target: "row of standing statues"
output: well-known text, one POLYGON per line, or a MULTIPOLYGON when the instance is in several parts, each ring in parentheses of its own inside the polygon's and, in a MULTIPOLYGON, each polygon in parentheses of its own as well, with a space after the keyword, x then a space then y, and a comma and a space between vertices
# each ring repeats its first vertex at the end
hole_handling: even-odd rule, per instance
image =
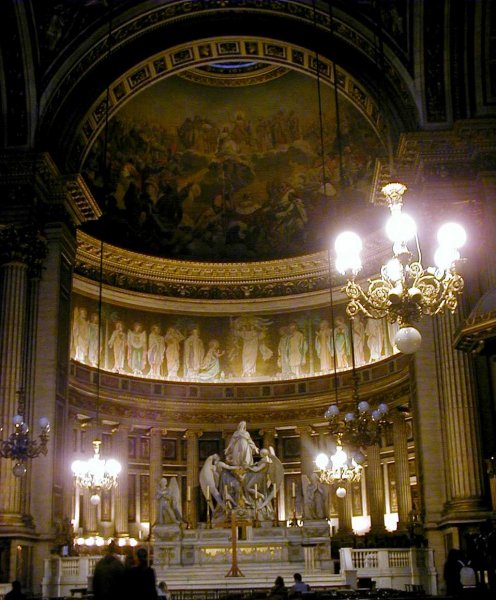
POLYGON ((105 322, 105 326, 100 328, 98 314, 93 312, 88 320, 87 308, 76 307, 73 315, 71 356, 77 361, 99 367, 103 354, 103 368, 116 372, 161 379, 197 381, 210 381, 238 378, 244 380, 259 377, 274 377, 287 378, 324 373, 351 368, 351 335, 355 354, 355 364, 359 366, 379 360, 396 351, 393 340, 397 330, 397 324, 390 324, 383 320, 355 318, 351 328, 347 319, 338 315, 332 328, 329 319, 322 319, 312 327, 292 321, 278 327, 276 336, 271 319, 259 317, 239 317, 230 320, 229 333, 212 339, 205 343, 198 325, 188 327, 170 326, 164 330, 159 324, 153 324, 148 332, 140 321, 136 321, 127 329, 123 321, 105 322))
MULTIPOLYGON (((222 525, 233 511, 249 519, 257 519, 261 521, 273 521, 277 516, 277 499, 284 481, 284 467, 276 455, 272 447, 258 449, 246 427, 246 421, 241 421, 232 436, 222 458, 219 454, 213 454, 206 459, 199 475, 199 482, 213 524, 222 525)), ((182 507, 180 488, 175 477, 162 477, 158 485, 157 498, 157 525, 179 525, 184 522, 182 507)), ((302 475, 302 485, 304 500, 304 518, 314 520, 326 519, 327 514, 327 491, 314 474, 310 477, 302 475)))

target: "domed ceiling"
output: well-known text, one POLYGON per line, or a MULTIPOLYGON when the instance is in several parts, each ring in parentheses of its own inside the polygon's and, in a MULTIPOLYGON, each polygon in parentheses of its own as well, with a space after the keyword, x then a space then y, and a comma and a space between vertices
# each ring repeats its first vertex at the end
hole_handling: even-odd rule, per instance
POLYGON ((97 222, 86 225, 86 232, 128 249, 166 257, 214 261, 238 261, 280 258, 318 251, 328 247, 329 230, 348 225, 351 218, 355 228, 370 231, 377 211, 369 210, 368 201, 375 159, 384 154, 384 147, 369 120, 348 98, 340 95, 338 106, 340 135, 338 139, 334 90, 323 82, 291 69, 258 61, 236 61, 193 68, 161 80, 131 98, 109 122, 106 154, 110 168, 104 172, 105 132, 101 132, 85 161, 84 173, 96 197, 104 208, 104 216, 97 222))

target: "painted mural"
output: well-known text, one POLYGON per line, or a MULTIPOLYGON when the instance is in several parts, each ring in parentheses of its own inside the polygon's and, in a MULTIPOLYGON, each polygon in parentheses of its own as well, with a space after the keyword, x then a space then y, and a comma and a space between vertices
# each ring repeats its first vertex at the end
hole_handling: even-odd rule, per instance
MULTIPOLYGON (((350 325, 342 307, 334 317, 334 329, 329 309, 318 309, 266 316, 197 317, 144 312, 103 304, 99 341, 99 319, 97 302, 76 294, 73 301, 71 356, 76 361, 112 372, 156 379, 209 382, 226 381, 258 381, 306 377, 334 372, 334 363, 338 372, 352 368, 350 325)), ((361 366, 380 360, 394 353, 393 340, 398 327, 384 321, 357 317, 353 323, 353 337, 356 365, 361 366)))
POLYGON ((277 79, 243 88, 206 86, 175 76, 162 80, 127 103, 110 122, 107 152, 108 168, 104 168, 102 134, 85 162, 84 173, 104 210, 100 222, 86 225, 87 232, 124 247, 161 256, 213 260, 248 260, 298 255, 327 248, 330 225, 354 210, 354 219, 365 209, 375 160, 381 153, 382 147, 374 131, 357 109, 344 99, 340 102, 341 154, 336 138, 336 121, 332 90, 322 85, 323 154, 322 150, 316 81, 293 71, 277 79))

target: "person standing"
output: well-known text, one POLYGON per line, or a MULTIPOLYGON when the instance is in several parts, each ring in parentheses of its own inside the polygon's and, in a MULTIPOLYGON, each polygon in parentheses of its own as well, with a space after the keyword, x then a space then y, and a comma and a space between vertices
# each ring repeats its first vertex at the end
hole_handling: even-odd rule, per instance
POLYGON ((443 573, 446 586, 446 591, 447 595, 457 597, 461 595, 462 589, 460 578, 460 573, 462 566, 462 564, 460 560, 462 555, 459 549, 451 548, 448 554, 443 573))
POLYGON ((95 567, 92 584, 94 600, 120 600, 124 592, 124 585, 125 569, 122 563, 116 555, 116 549, 115 542, 112 541, 108 546, 106 555, 98 561, 95 567))
POLYGON ((158 600, 155 572, 153 568, 148 565, 148 554, 146 548, 139 548, 136 553, 136 566, 132 567, 128 573, 126 594, 128 598, 132 599, 149 600, 158 600))

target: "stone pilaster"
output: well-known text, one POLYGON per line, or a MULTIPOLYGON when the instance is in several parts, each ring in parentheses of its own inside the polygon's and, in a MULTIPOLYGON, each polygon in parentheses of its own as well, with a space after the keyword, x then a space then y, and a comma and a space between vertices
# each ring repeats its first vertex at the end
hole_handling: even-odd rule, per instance
POLYGON ((469 355, 453 349, 453 340, 456 329, 461 320, 460 311, 454 315, 448 314, 435 318, 435 340, 441 390, 441 407, 444 444, 446 449, 447 501, 444 508, 445 514, 450 520, 463 520, 472 516, 479 511, 485 508, 482 469, 483 463, 479 439, 479 424, 476 403, 473 376, 469 355))
POLYGON ((198 439, 202 434, 202 432, 191 430, 189 430, 184 434, 187 442, 187 489, 190 488, 191 498, 191 502, 189 502, 189 508, 190 512, 188 516, 190 524, 194 528, 196 528, 198 521, 199 478, 199 446, 198 439))
POLYGON ((379 445, 375 444, 367 448, 366 490, 371 524, 371 533, 383 533, 385 530, 384 522, 385 504, 384 486, 379 445))
POLYGON ((412 508, 412 501, 410 485, 407 438, 408 434, 403 414, 396 412, 392 414, 393 426, 393 437, 396 480, 396 485, 398 508, 398 531, 406 531, 409 524, 409 518, 412 508))
POLYGON ((112 439, 113 457, 120 462, 122 468, 118 480, 118 485, 114 492, 115 535, 118 537, 126 537, 129 535, 128 518, 128 440, 129 428, 120 424, 118 431, 113 435, 112 439))
POLYGON ((152 428, 150 434, 150 528, 154 525, 157 519, 157 500, 156 502, 158 484, 162 475, 162 429, 158 428, 152 428))

